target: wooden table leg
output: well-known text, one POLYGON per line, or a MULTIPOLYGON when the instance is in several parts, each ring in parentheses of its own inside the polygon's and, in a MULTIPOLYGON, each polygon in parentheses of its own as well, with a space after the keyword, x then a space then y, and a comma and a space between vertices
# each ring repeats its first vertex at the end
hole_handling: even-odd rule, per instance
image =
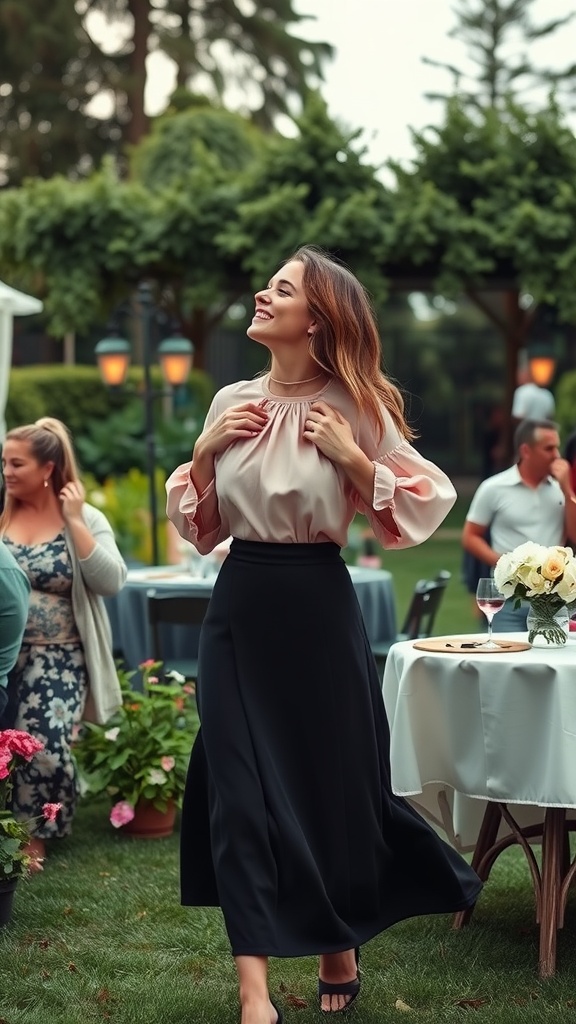
MULTIPOLYGON (((496 841, 502 815, 499 804, 495 802, 488 802, 485 811, 471 863, 472 868, 476 871, 487 851, 493 846, 496 841)), ((468 923, 475 907, 471 907, 463 911, 458 912, 454 915, 452 927, 459 930, 468 923)), ((480 875, 482 881, 486 880, 480 875)))
POLYGON ((565 854, 565 830, 566 808, 548 808, 545 815, 542 842, 542 878, 539 957, 539 976, 545 979, 555 974, 556 961, 557 931, 560 921, 560 890, 565 854))

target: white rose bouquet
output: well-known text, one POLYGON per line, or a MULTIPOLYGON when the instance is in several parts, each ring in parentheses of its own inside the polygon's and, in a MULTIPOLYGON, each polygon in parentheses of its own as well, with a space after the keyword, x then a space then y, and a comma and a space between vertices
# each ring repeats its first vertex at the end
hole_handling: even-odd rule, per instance
POLYGON ((554 620, 555 614, 576 599, 576 559, 570 547, 554 546, 548 547, 531 542, 527 542, 500 557, 494 569, 494 580, 500 592, 507 598, 514 598, 516 608, 523 599, 529 602, 534 614, 534 622, 527 639, 532 643, 536 634, 540 632, 549 643, 566 643, 566 635, 554 620))

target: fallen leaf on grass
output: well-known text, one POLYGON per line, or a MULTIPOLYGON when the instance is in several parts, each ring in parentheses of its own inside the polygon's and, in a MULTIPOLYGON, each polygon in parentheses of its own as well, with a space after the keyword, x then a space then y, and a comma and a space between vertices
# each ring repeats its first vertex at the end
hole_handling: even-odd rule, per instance
POLYGON ((463 998, 455 1001, 455 1005, 460 1006, 464 1008, 479 1008, 489 1002, 489 999, 482 997, 476 998, 463 998))
POLYGON ((109 1001, 111 997, 108 989, 104 988, 99 991, 96 997, 96 1001, 101 1004, 103 1004, 109 1001))
POLYGON ((403 1001, 401 998, 396 999, 394 1006, 396 1010, 404 1012, 412 1012, 412 1007, 403 1001))
POLYGON ((287 993, 285 997, 286 1003, 294 1008, 303 1009, 308 1007, 308 1001, 292 993, 287 993))
POLYGON ((47 949, 49 946, 49 940, 47 939, 41 939, 39 943, 39 948, 42 949, 47 949))
POLYGON ((71 972, 77 972, 78 968, 74 962, 70 962, 68 965, 68 970, 71 972))

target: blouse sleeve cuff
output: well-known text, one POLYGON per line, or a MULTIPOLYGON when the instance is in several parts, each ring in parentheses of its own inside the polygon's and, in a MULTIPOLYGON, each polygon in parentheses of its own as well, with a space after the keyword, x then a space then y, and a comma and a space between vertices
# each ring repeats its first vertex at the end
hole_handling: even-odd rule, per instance
POLYGON ((395 490, 398 484, 402 482, 402 478, 397 477, 392 470, 378 461, 374 461, 375 470, 373 492, 373 509, 377 512, 389 507, 393 512, 395 506, 394 499, 395 490))

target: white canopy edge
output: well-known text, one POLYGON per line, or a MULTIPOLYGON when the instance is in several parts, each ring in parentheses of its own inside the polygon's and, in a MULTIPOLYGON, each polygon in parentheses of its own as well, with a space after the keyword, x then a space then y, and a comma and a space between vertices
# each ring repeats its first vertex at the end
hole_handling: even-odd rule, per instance
POLYGON ((7 285, 0 281, 0 445, 3 441, 6 433, 5 411, 8 392, 8 387, 12 358, 13 326, 13 316, 30 315, 41 312, 44 304, 38 299, 21 292, 7 285))

